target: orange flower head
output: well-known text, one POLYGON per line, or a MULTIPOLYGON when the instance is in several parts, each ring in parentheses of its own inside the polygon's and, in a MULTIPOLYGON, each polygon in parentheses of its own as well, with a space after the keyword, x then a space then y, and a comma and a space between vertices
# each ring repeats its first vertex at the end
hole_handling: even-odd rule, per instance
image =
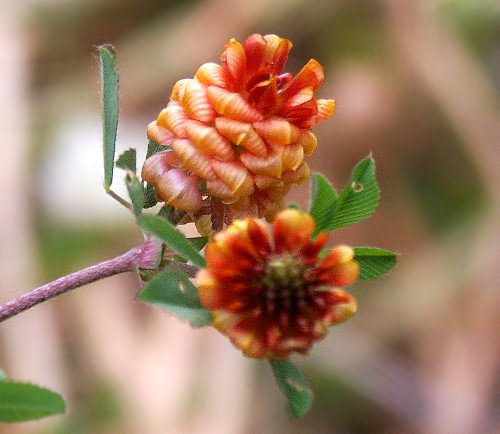
POLYGON ((293 352, 306 353, 314 342, 322 338, 326 333, 328 326, 344 321, 357 311, 357 305, 353 297, 338 287, 352 284, 358 279, 360 268, 351 247, 341 245, 333 248, 322 259, 317 256, 327 241, 327 233, 322 233, 312 241, 314 222, 308 213, 292 209, 279 212, 270 231, 265 223, 253 217, 237 220, 225 230, 216 234, 206 247, 207 268, 199 271, 196 276, 201 303, 213 312, 213 325, 223 333, 249 357, 262 358, 286 358, 293 352))
POLYGON ((296 76, 282 72, 292 45, 291 41, 272 35, 252 34, 242 44, 234 39, 230 40, 221 56, 221 64, 205 63, 196 72, 194 78, 179 80, 174 86, 168 105, 148 127, 148 138, 168 147, 162 156, 148 158, 143 168, 143 179, 154 185, 157 198, 187 212, 202 208, 202 198, 206 195, 218 198, 230 206, 234 216, 253 214, 270 219, 284 207, 284 197, 291 185, 303 182, 309 177, 309 169, 303 158, 312 154, 318 142, 311 130, 315 124, 332 116, 336 105, 334 100, 315 99, 314 94, 324 80, 323 66, 311 59, 296 76), (168 175, 171 170, 182 170, 187 175, 181 180, 180 174, 168 175), (176 187, 167 187, 167 177, 175 178, 176 187))

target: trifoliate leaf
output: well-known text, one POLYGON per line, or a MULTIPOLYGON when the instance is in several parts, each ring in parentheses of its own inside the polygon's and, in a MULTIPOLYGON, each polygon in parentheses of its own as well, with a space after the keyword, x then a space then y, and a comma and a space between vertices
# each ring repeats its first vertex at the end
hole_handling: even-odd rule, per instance
POLYGON ((304 377, 298 369, 288 360, 270 360, 270 361, 276 381, 280 389, 287 399, 289 412, 294 417, 303 417, 311 408, 313 400, 313 393, 304 377))
POLYGON ((110 188, 113 180, 113 175, 115 147, 118 123, 119 108, 118 95, 119 83, 118 74, 115 51, 113 46, 109 45, 102 45, 97 48, 99 53, 102 88, 102 106, 103 128, 103 145, 104 167, 104 185, 107 191, 110 188))
POLYGON ((175 270, 168 270, 157 275, 151 280, 147 284, 144 288, 138 295, 138 299, 163 309, 181 319, 189 321, 193 326, 198 327, 210 324, 212 320, 212 316, 211 312, 201 305, 197 293, 197 289, 183 272, 175 270))
POLYGON ((63 399, 59 394, 44 388, 30 384, 5 381, 0 382, 0 422, 18 422, 38 419, 47 416, 64 413, 65 409, 65 403, 63 399))
POLYGON ((375 279, 391 270, 397 264, 397 255, 390 251, 383 249, 371 247, 354 247, 355 254, 355 258, 359 263, 361 267, 359 280, 368 280, 375 279))

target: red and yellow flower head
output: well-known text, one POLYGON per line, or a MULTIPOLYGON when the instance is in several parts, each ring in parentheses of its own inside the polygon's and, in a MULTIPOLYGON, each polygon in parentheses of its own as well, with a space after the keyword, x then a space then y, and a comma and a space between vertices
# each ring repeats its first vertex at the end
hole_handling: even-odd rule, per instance
POLYGON ((201 66, 192 79, 182 79, 175 84, 168 105, 148 127, 148 138, 172 149, 157 153, 147 159, 142 170, 143 179, 154 185, 159 199, 185 211, 198 211, 202 206, 202 197, 208 195, 220 199, 230 207, 235 213, 253 214, 270 219, 283 207, 283 199, 290 186, 305 181, 309 175, 309 169, 303 158, 312 154, 318 142, 311 130, 315 124, 330 117, 336 108, 334 100, 315 99, 314 93, 324 81, 323 67, 315 60, 310 60, 295 77, 282 71, 292 46, 291 41, 272 35, 252 34, 242 44, 234 39, 230 40, 221 56, 221 64, 207 63, 201 66))
POLYGON ((293 352, 306 353, 314 342, 324 336, 329 326, 344 321, 357 311, 355 298, 337 287, 349 285, 357 280, 360 270, 352 248, 341 245, 333 248, 322 259, 317 256, 327 241, 327 233, 322 233, 312 241, 314 222, 309 214, 288 208, 277 215, 270 231, 265 223, 253 217, 235 221, 225 230, 216 234, 206 247, 207 268, 199 271, 196 277, 201 303, 213 312, 213 324, 249 357, 262 358, 286 358, 293 352))

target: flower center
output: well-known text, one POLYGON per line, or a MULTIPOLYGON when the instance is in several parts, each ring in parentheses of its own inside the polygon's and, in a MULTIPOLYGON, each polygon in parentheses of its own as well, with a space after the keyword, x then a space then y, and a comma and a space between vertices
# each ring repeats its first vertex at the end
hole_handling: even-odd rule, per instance
POLYGON ((272 313, 277 310, 289 310, 295 307, 301 308, 305 306, 306 300, 310 295, 310 290, 305 284, 303 277, 305 267, 301 258, 287 253, 273 257, 267 262, 264 268, 264 273, 260 280, 260 285, 263 290, 263 302, 268 313, 272 313))

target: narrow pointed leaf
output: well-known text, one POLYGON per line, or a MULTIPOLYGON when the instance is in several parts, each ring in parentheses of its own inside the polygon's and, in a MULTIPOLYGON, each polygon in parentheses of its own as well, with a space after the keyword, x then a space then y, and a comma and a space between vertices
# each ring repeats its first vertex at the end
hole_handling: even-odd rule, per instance
POLYGON ((115 164, 117 167, 126 170, 131 171, 135 174, 137 169, 136 164, 137 157, 136 156, 136 148, 130 148, 122 153, 118 158, 115 164))
POLYGON ((359 163, 355 168, 351 180, 339 196, 332 221, 326 229, 331 230, 339 228, 362 221, 372 215, 378 206, 380 194, 375 175, 375 160, 370 156, 359 163))
POLYGON ((337 204, 337 195, 334 188, 325 176, 319 173, 313 173, 311 180, 310 203, 310 214, 314 219, 316 224, 314 233, 315 235, 322 231, 329 229, 333 219, 337 204))
POLYGON ((100 60, 100 64, 102 87, 102 105, 103 127, 103 145, 104 167, 104 184, 107 191, 110 188, 113 178, 115 147, 118 123, 119 106, 118 103, 118 91, 119 85, 115 51, 113 46, 109 45, 100 45, 98 49, 100 60))
POLYGON ((368 280, 375 279, 391 270, 397 264, 397 255, 389 250, 371 247, 354 247, 355 255, 355 259, 360 263, 361 269, 359 280, 368 280))
POLYGON ((176 270, 169 270, 155 276, 144 288, 138 295, 138 299, 163 309, 181 319, 189 321, 193 326, 198 327, 210 324, 212 320, 212 316, 211 312, 202 306, 197 295, 197 289, 183 272, 176 270))
POLYGON ((204 248, 208 241, 208 237, 206 236, 200 236, 198 237, 188 238, 188 241, 192 244, 194 245, 197 250, 201 250, 204 248))
POLYGON ((288 403, 288 409, 291 416, 299 418, 304 416, 311 408, 313 400, 313 393, 301 372, 288 360, 271 360, 270 363, 271 364, 276 381, 280 389, 287 399, 288 403))
POLYGON ((18 422, 38 419, 44 417, 64 413, 65 409, 65 403, 63 399, 59 394, 44 388, 30 384, 24 383, 17 383, 8 381, 4 381, 0 383, 0 422, 18 422))
POLYGON ((161 240, 174 251, 184 258, 191 261, 195 265, 201 268, 205 267, 206 263, 204 258, 182 233, 166 220, 158 216, 144 215, 138 219, 139 226, 145 231, 154 235, 161 240))

